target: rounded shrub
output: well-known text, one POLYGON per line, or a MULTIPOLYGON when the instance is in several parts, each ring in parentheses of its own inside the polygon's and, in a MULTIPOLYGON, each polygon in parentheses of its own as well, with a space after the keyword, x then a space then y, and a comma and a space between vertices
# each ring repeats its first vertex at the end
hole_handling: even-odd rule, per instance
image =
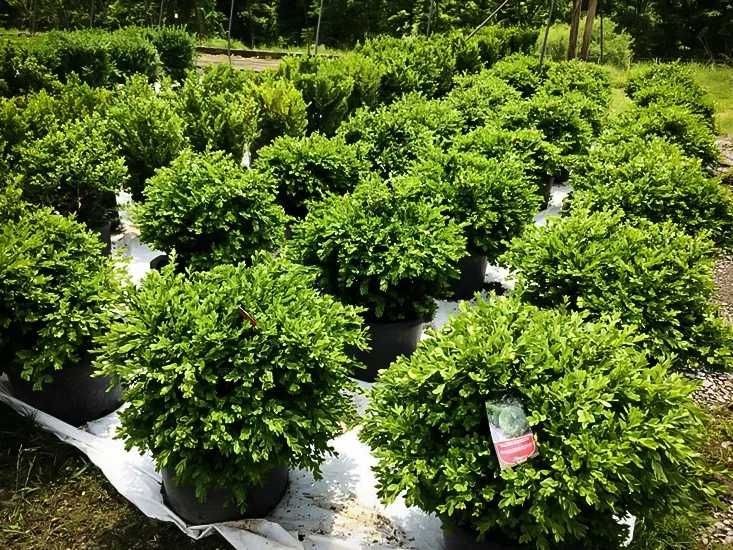
POLYGON ((379 65, 372 59, 366 56, 352 51, 331 61, 336 67, 352 78, 354 82, 352 91, 347 102, 350 113, 361 107, 375 108, 379 103, 379 92, 382 75, 379 65))
POLYGON ((121 411, 118 437, 125 439, 126 448, 152 452, 158 468, 174 469, 177 482, 193 484, 198 498, 205 501, 208 490, 232 489, 236 506, 245 507, 248 486, 260 484, 271 469, 283 466, 311 470, 320 478, 319 468, 327 456, 336 454, 330 441, 341 434, 343 423, 350 423, 355 417, 354 405, 344 390, 356 389, 349 376, 358 365, 345 351, 348 346, 366 347, 358 311, 312 289, 313 273, 303 267, 260 254, 253 265, 220 266, 209 272, 180 274, 172 265, 144 277, 139 290, 127 292, 124 304, 125 321, 112 324, 108 333, 98 338, 98 369, 126 386, 124 397, 134 405, 121 411), (246 308, 255 325, 240 317, 239 307, 246 308))
POLYGON ((20 180, 24 199, 32 204, 52 207, 62 214, 75 215, 78 220, 91 228, 96 228, 104 224, 116 215, 114 195, 124 187, 127 180, 127 171, 123 159, 118 150, 111 142, 105 121, 96 114, 63 125, 51 131, 44 137, 38 140, 25 142, 19 149, 18 172, 23 176, 20 180))
POLYGON ((651 366, 643 352, 634 346, 636 333, 607 317, 590 323, 580 314, 551 309, 542 311, 513 299, 492 297, 488 302, 480 300, 475 308, 463 303, 460 312, 444 329, 421 343, 411 357, 402 357, 381 373, 374 387, 360 438, 369 445, 378 461, 374 468, 379 496, 388 503, 403 495, 407 504, 438 515, 445 524, 460 526, 493 542, 506 540, 522 547, 542 549, 566 548, 605 549, 620 548, 629 529, 615 519, 630 514, 645 520, 688 515, 716 492, 717 484, 708 485, 708 469, 697 450, 705 441, 703 415, 689 396, 699 386, 682 375, 669 374, 667 362, 651 366), (487 417, 487 402, 513 398, 522 403, 537 444, 538 455, 515 467, 501 470, 492 442, 487 417))
POLYGON ((279 73, 292 81, 295 86, 302 94, 307 106, 309 132, 318 131, 326 135, 333 135, 341 123, 350 113, 350 106, 349 101, 354 90, 355 80, 347 71, 344 66, 331 60, 315 57, 306 58, 287 58, 278 69, 279 73))
POLYGON ((220 264, 235 264, 247 260, 258 250, 275 250, 284 237, 285 215, 281 207, 276 204, 273 189, 253 171, 243 169, 232 159, 221 152, 209 152, 201 154, 186 150, 167 167, 159 168, 144 189, 145 202, 136 207, 135 219, 140 229, 141 239, 152 247, 168 253, 175 250, 182 266, 205 270, 220 264))
POLYGON ((124 83, 129 76, 139 74, 151 81, 158 77, 159 67, 159 58, 155 47, 139 29, 130 28, 117 30, 108 35, 110 60, 112 65, 110 78, 111 82, 124 83))
POLYGON ((593 138, 594 133, 593 121, 588 119, 583 107, 589 107, 590 100, 584 98, 576 92, 560 96, 551 96, 540 93, 531 99, 507 104, 500 113, 502 125, 510 130, 529 129, 535 129, 541 131, 547 141, 559 148, 561 159, 567 169, 575 163, 578 156, 583 156, 587 153, 593 138))
POLYGON ((196 50, 196 44, 194 36, 188 33, 184 28, 168 26, 148 30, 150 39, 156 50, 163 68, 172 79, 179 81, 185 77, 187 71, 195 68, 196 50))
POLYGON ((366 308, 365 316, 367 320, 395 321, 405 319, 412 321, 435 311, 434 299, 448 295, 450 279, 458 276, 455 264, 465 254, 466 242, 461 226, 444 215, 440 208, 412 196, 407 186, 391 185, 374 179, 366 181, 344 196, 331 195, 320 202, 312 204, 305 220, 293 227, 293 238, 287 252, 295 261, 318 269, 317 286, 348 304, 366 308))
POLYGON ((644 107, 654 104, 679 106, 694 114, 701 116, 711 130, 715 131, 715 107, 704 87, 697 81, 691 68, 679 63, 671 64, 657 64, 643 70, 632 73, 627 80, 626 91, 636 104, 644 107))
POLYGON ((278 138, 270 145, 261 149, 254 166, 277 191, 277 202, 282 205, 288 215, 298 218, 304 217, 308 210, 308 202, 323 198, 328 193, 343 194, 353 189, 368 171, 368 164, 360 158, 359 151, 356 147, 345 143, 342 138, 336 137, 329 139, 317 132, 307 137, 300 138, 282 137, 278 138))
POLYGON ((491 263, 505 251, 508 241, 519 235, 539 208, 540 199, 535 182, 526 177, 521 161, 516 157, 488 158, 473 152, 450 152, 437 162, 433 160, 416 166, 413 176, 409 177, 403 185, 413 185, 417 197, 442 207, 446 215, 463 226, 467 242, 467 249, 470 253, 486 255, 491 263))
POLYGON ((574 59, 570 61, 565 61, 551 65, 547 71, 545 80, 539 90, 547 95, 562 96, 572 92, 577 92, 602 107, 605 111, 608 107, 611 96, 610 73, 599 65, 574 59))
POLYGON ((465 129, 471 129, 483 126, 498 119, 498 112, 506 104, 513 101, 517 101, 521 98, 521 94, 511 86, 485 69, 479 73, 457 76, 454 80, 454 87, 445 98, 446 102, 463 116, 465 129))
POLYGON ((631 107, 622 112, 615 120, 602 138, 603 146, 615 146, 619 143, 635 137, 647 138, 660 137, 680 146, 687 155, 701 160, 704 166, 716 165, 720 158, 720 153, 715 143, 716 137, 700 116, 689 112, 683 107, 652 104, 647 107, 631 107))
POLYGON ((621 211, 592 213, 576 209, 571 216, 546 226, 528 229, 522 237, 515 240, 504 258, 505 263, 518 272, 515 292, 526 301, 539 306, 554 307, 565 304, 570 308, 585 311, 597 317, 610 312, 616 313, 625 324, 636 326, 644 338, 640 343, 654 358, 668 353, 676 366, 725 368, 730 365, 733 328, 717 315, 717 311, 710 301, 716 291, 712 276, 715 257, 713 244, 705 236, 693 237, 685 234, 671 223, 655 224, 642 219, 628 222, 621 211))
POLYGON ((45 64, 32 52, 28 42, 5 37, 0 37, 0 96, 11 97, 30 93, 45 89, 49 89, 58 84, 57 78, 45 64))
POLYGON ((282 136, 299 137, 305 134, 308 123, 307 106, 300 91, 294 86, 292 82, 284 78, 276 78, 271 74, 267 74, 258 82, 253 81, 249 84, 248 93, 256 102, 260 110, 259 127, 259 134, 255 139, 252 148, 253 153, 257 153, 261 147, 269 144, 278 137, 282 136))
POLYGON ((63 83, 74 73, 84 82, 94 87, 108 85, 114 67, 110 56, 109 35, 92 30, 80 30, 75 32, 52 31, 43 35, 35 40, 33 47, 34 53, 41 63, 48 67, 63 83))
POLYGON ((480 30, 472 40, 476 44, 481 62, 485 67, 490 67, 503 58, 515 53, 531 54, 540 31, 535 28, 516 26, 504 27, 496 25, 487 25, 480 30))
POLYGON ((133 75, 119 91, 114 105, 108 110, 107 117, 111 136, 124 157, 130 175, 129 184, 133 198, 142 201, 144 184, 154 173, 156 169, 167 165, 179 155, 185 144, 184 131, 184 123, 167 100, 156 93, 145 77, 133 75))
POLYGON ((535 94, 543 79, 539 67, 539 60, 534 57, 522 54, 512 54, 497 62, 490 70, 491 74, 513 87, 525 98, 530 97, 535 94))
POLYGON ((507 156, 517 158, 526 174, 536 180, 541 180, 548 176, 556 174, 560 168, 560 148, 546 141, 542 131, 530 128, 526 129, 510 130, 496 125, 488 124, 460 137, 455 144, 455 148, 461 151, 473 152, 489 158, 501 159, 507 156))
POLYGON ((461 114, 444 101, 430 100, 417 94, 408 94, 389 105, 383 106, 376 110, 360 109, 339 128, 339 134, 350 144, 357 144, 363 148, 363 155, 375 170, 386 176, 404 174, 414 162, 422 159, 436 147, 446 148, 460 132, 463 122, 461 114))
POLYGON ((718 179, 710 178, 702 168, 699 160, 684 156, 680 148, 660 138, 649 140, 637 139, 608 148, 599 148, 591 157, 588 170, 575 184, 571 203, 592 211, 600 211, 616 207, 624 212, 627 219, 643 218, 653 222, 671 221, 691 235, 703 234, 710 236, 719 245, 730 246, 733 238, 733 197, 729 189, 720 184, 718 179))
POLYGON ((124 269, 116 265, 116 259, 101 256, 102 245, 97 237, 75 221, 44 208, 38 208, 13 215, 0 223, 0 355, 4 370, 32 383, 37 390, 45 383, 53 382, 53 372, 76 363, 92 349, 92 339, 105 331, 118 314, 116 310, 124 280, 124 269))

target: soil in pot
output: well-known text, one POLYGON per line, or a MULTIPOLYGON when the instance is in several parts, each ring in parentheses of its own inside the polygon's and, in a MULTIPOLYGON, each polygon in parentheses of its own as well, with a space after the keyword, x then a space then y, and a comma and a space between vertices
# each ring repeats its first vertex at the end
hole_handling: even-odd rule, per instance
POLYGON ((443 526, 444 550, 520 550, 527 547, 521 546, 516 542, 513 542, 500 535, 494 536, 487 534, 484 541, 477 541, 478 534, 472 531, 452 524, 444 521, 443 526))
POLYGON ((194 525, 203 525, 249 518, 263 518, 278 505, 287 490, 289 479, 288 467, 277 467, 267 473, 263 485, 247 487, 247 505, 245 513, 240 512, 239 507, 232 505, 232 490, 218 490, 208 491, 206 501, 202 503, 196 498, 195 487, 189 484, 176 485, 174 470, 165 467, 162 471, 164 499, 174 512, 188 523, 194 525))
POLYGON ((102 417, 118 409, 122 403, 120 386, 108 392, 111 378, 103 376, 93 377, 92 356, 87 354, 80 363, 66 367, 53 373, 54 382, 43 385, 41 390, 34 392, 32 383, 24 380, 15 374, 8 374, 13 396, 23 402, 73 426, 79 426, 102 417))
POLYGON ((540 181, 540 186, 542 197, 542 202, 540 206, 540 210, 544 210, 548 208, 551 197, 552 188, 555 178, 554 176, 543 176, 540 181))
POLYGON ((415 350, 419 341, 422 330, 423 318, 405 321, 389 322, 369 322, 365 323, 369 334, 371 350, 367 351, 352 349, 353 357, 365 365, 367 369, 357 369, 354 375, 357 379, 368 382, 373 382, 379 371, 386 368, 401 355, 410 356, 415 350))
POLYGON ((460 273, 460 277, 451 281, 451 300, 463 300, 473 298, 475 292, 480 291, 484 284, 487 266, 487 257, 484 255, 470 255, 459 260, 458 267, 460 273))

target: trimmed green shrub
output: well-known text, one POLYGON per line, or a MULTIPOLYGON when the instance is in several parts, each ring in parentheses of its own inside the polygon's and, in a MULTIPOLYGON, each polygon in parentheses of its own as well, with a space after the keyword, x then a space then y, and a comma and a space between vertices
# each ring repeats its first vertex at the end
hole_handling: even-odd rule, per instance
POLYGON ((294 85, 291 81, 268 74, 260 83, 250 82, 248 94, 254 98, 260 110, 259 135, 255 140, 251 150, 255 153, 263 146, 270 144, 274 139, 280 136, 298 137, 304 135, 308 124, 307 106, 300 91, 294 85))
POLYGON ((116 308, 123 281, 124 268, 117 265, 117 260, 99 254, 102 247, 97 236, 69 218, 52 213, 48 208, 30 210, 0 224, 0 354, 5 372, 15 374, 33 383, 36 390, 53 380, 53 372, 78 362, 92 347, 92 339, 106 330, 111 321, 118 315, 116 308))
POLYGON ((539 29, 516 26, 504 27, 489 25, 481 29, 472 40, 476 43, 479 53, 479 58, 485 67, 490 68, 501 59, 515 53, 529 54, 533 53, 534 45, 539 34, 539 29))
POLYGON ((559 222, 531 229, 513 243, 504 259, 505 263, 518 271, 516 293, 525 300, 538 306, 551 307, 566 304, 571 308, 588 312, 596 317, 608 312, 616 312, 624 323, 635 326, 647 338, 640 343, 654 358, 668 353, 676 366, 696 368, 702 366, 725 368, 730 365, 733 328, 717 315, 716 309, 710 302, 715 292, 712 274, 715 257, 713 244, 704 236, 696 237, 686 235, 671 223, 654 224, 643 219, 628 222, 621 211, 591 213, 575 208, 573 215, 559 222))
POLYGON ((653 104, 668 106, 672 105, 682 107, 686 110, 701 117, 712 131, 715 132, 715 106, 704 87, 699 84, 695 78, 692 69, 679 63, 655 65, 643 71, 630 74, 626 87, 627 94, 633 99, 635 103, 643 107, 653 104))
POLYGON ((52 88, 58 81, 48 68, 31 53, 28 42, 2 37, 0 41, 0 96, 11 97, 52 88))
POLYGON ((523 97, 527 98, 533 96, 536 92, 543 80, 539 67, 539 60, 533 57, 521 54, 513 54, 495 63, 490 70, 490 74, 507 83, 521 93, 523 97))
POLYGON ((702 118, 689 112, 683 107, 652 104, 647 107, 631 107, 623 111, 613 122, 609 130, 603 137, 604 146, 612 146, 635 137, 647 138, 661 137, 681 147, 687 155, 700 159, 705 167, 717 164, 720 157, 720 153, 715 143, 716 137, 702 118))
POLYGON ((710 179, 701 166, 699 160, 684 156, 680 148, 658 138, 647 141, 638 138, 626 143, 619 143, 616 147, 601 148, 592 155, 588 171, 574 186, 571 204, 594 211, 616 208, 622 209, 628 219, 644 218, 653 222, 672 221, 690 235, 706 234, 710 236, 719 245, 729 247, 733 239, 733 197, 729 189, 721 185, 719 179, 710 179))
POLYGON ((459 150, 477 153, 487 158, 501 159, 508 156, 517 158, 527 175, 536 180, 541 180, 558 172, 560 168, 560 149, 554 145, 545 141, 543 132, 536 129, 528 129, 510 130, 494 125, 487 125, 476 129, 457 140, 455 147, 459 150))
POLYGON ((379 103, 379 91, 382 75, 380 68, 375 61, 370 58, 355 52, 351 52, 330 61, 334 66, 352 78, 354 82, 352 91, 347 102, 349 113, 361 107, 377 107, 379 103))
POLYGON ((196 153, 187 149, 167 167, 159 168, 143 190, 145 202, 137 206, 134 217, 140 229, 142 241, 154 248, 169 253, 175 251, 182 267, 191 267, 198 270, 206 270, 221 264, 235 264, 247 260, 259 250, 276 250, 284 236, 285 216, 281 207, 276 204, 273 190, 263 179, 253 172, 242 168, 232 159, 221 152, 196 153))
POLYGON ((104 86, 108 84, 114 68, 110 55, 109 34, 90 30, 69 32, 53 31, 35 38, 32 44, 32 50, 42 64, 48 67, 62 82, 66 82, 73 72, 83 81, 91 86, 104 86))
POLYGON ((374 169, 386 176, 404 174, 415 161, 424 159, 436 147, 447 147, 460 132, 463 122, 461 114, 443 101, 429 100, 417 94, 408 94, 391 104, 375 110, 360 109, 339 128, 339 134, 350 144, 358 144, 363 148, 364 156, 370 163, 374 169))
POLYGON ((411 36, 400 39, 382 36, 367 40, 363 45, 356 48, 357 52, 373 59, 381 69, 382 75, 380 94, 382 102, 390 102, 406 93, 419 92, 430 98, 442 97, 450 90, 457 63, 457 57, 455 49, 447 45, 435 35, 430 38, 419 36, 411 36))
POLYGON ((23 113, 19 106, 19 102, 14 98, 8 99, 0 97, 0 170, 5 165, 5 170, 10 160, 15 148, 26 138, 28 130, 27 122, 23 118, 23 113))
POLYGON ((308 137, 298 138, 284 137, 278 138, 270 145, 261 149, 254 166, 277 191, 277 201, 284 209, 287 214, 296 218, 303 218, 308 210, 308 202, 322 198, 329 193, 342 194, 352 190, 368 171, 368 164, 360 158, 359 151, 355 146, 347 145, 342 138, 336 137, 329 139, 315 132, 308 137))
POLYGON ((260 254, 254 266, 220 266, 209 272, 176 274, 173 265, 147 275, 138 290, 126 293, 124 322, 113 323, 108 334, 98 337, 98 369, 125 385, 124 399, 136 404, 121 411, 118 437, 124 439, 126 448, 152 452, 158 468, 174 469, 177 481, 194 485, 198 499, 205 500, 208 491, 232 489, 236 506, 245 507, 247 486, 260 484, 269 470, 283 466, 310 470, 320 479, 320 464, 335 451, 330 441, 341 434, 344 421, 350 425, 356 416, 351 398, 343 391, 357 389, 349 376, 358 365, 346 351, 349 346, 367 347, 357 311, 313 290, 313 273, 303 267, 260 254), (239 315, 238 306, 244 307, 257 322, 253 327, 239 315))
POLYGON ((313 203, 305 220, 293 226, 293 238, 287 252, 296 261, 318 269, 317 285, 325 291, 339 298, 343 303, 366 308, 366 320, 385 320, 417 319, 435 311, 435 299, 449 294, 449 280, 458 276, 455 264, 465 254, 466 244, 462 227, 445 216, 440 208, 415 199, 405 187, 386 183, 373 179, 360 184, 352 193, 342 196, 332 195, 317 203, 313 203))
POLYGON ((153 81, 158 75, 160 63, 155 46, 136 28, 118 30, 109 34, 109 53, 112 69, 110 80, 117 83, 124 83, 127 77, 136 74, 144 75, 148 80, 153 81))
POLYGON ((44 137, 38 140, 26 142, 19 147, 18 171, 22 176, 20 180, 24 199, 32 204, 52 207, 63 215, 75 215, 77 220, 92 228, 97 228, 111 219, 116 214, 116 206, 111 198, 125 186, 127 179, 127 170, 118 149, 112 145, 105 121, 96 114, 63 125, 51 131, 44 137))
POLYGON ((485 157, 474 152, 454 152, 446 155, 438 162, 430 161, 415 167, 413 176, 408 179, 409 185, 414 185, 416 195, 422 199, 442 207, 446 215, 463 226, 469 253, 485 254, 492 263, 505 251, 509 240, 519 235, 527 224, 532 222, 533 216, 538 210, 540 201, 536 183, 527 177, 519 157, 507 156, 498 159, 485 157))
POLYGON ((343 67, 330 60, 316 57, 308 58, 286 58, 278 69, 279 73, 292 81, 295 86, 302 94, 307 105, 308 121, 308 128, 310 132, 319 131, 325 135, 333 135, 341 123, 349 115, 349 101, 352 95, 354 88, 355 79, 346 72, 343 67))
POLYGON ((167 165, 179 155, 184 146, 184 122, 176 113, 169 102, 156 93, 145 77, 140 75, 131 77, 123 87, 119 89, 116 101, 107 114, 111 137, 124 157, 130 175, 129 187, 135 200, 142 200, 145 182, 153 175, 156 169, 167 165))
POLYGON ((529 100, 507 104, 501 112, 501 123, 510 130, 535 129, 540 131, 545 135, 545 140, 559 148, 562 162, 569 168, 574 165, 578 156, 586 154, 590 146, 594 133, 593 123, 587 119, 584 107, 590 108, 591 102, 576 92, 560 96, 551 96, 539 94, 529 100))
POLYGON ((465 121, 464 128, 469 129, 477 128, 498 120, 498 113, 501 108, 508 103, 519 100, 522 96, 519 92, 486 69, 478 73, 458 76, 454 80, 454 86, 444 100, 462 115, 465 121))
POLYGON ((706 442, 703 414, 690 397, 698 384, 681 375, 668 373, 667 361, 651 366, 646 356, 635 347, 636 333, 606 316, 596 323, 587 322, 581 314, 552 309, 540 310, 515 300, 493 296, 471 308, 467 303, 444 329, 421 343, 411 357, 401 357, 378 376, 360 436, 379 461, 374 468, 379 496, 388 504, 403 494, 406 504, 438 515, 445 522, 485 535, 488 541, 505 540, 531 548, 619 549, 629 529, 615 520, 629 513, 650 523, 669 516, 683 517, 700 510, 722 488, 710 480, 710 470, 697 450, 706 442), (538 454, 517 467, 501 470, 489 431, 486 402, 514 398, 522 404, 535 437, 538 454))
POLYGON ((550 66, 547 71, 545 80, 539 90, 548 95, 563 96, 571 92, 577 92, 606 110, 609 105, 611 94, 610 74, 600 66, 592 63, 588 63, 575 59, 575 60, 559 62, 550 66))
MULTIPOLYGON (((245 158, 259 134, 260 109, 255 98, 242 92, 248 82, 249 77, 238 77, 235 68, 205 70, 201 79, 196 71, 190 71, 175 99, 176 109, 185 122, 185 134, 194 149, 199 152, 210 150, 221 150, 229 153, 238 160, 245 158)), ((228 67, 221 64, 216 67, 228 67)))
MULTIPOLYGON (((588 58, 590 61, 610 64, 625 70, 630 64, 633 54, 633 38, 616 25, 610 18, 606 17, 604 21, 603 38, 603 54, 601 58, 600 37, 600 25, 596 22, 593 29, 588 58)), ((566 59, 569 44, 570 26, 563 22, 556 22, 551 27, 548 37, 546 53, 547 58, 556 61, 562 61, 566 59)), ((536 40, 536 55, 540 54, 545 34, 540 33, 536 40)), ((581 21, 580 27, 581 31, 578 36, 579 43, 582 39, 583 31, 585 27, 585 16, 581 21)), ((577 50, 580 52, 580 42, 577 50)))
POLYGON ((174 80, 179 81, 184 79, 188 70, 195 68, 195 61, 197 56, 195 38, 183 28, 177 27, 165 26, 151 31, 149 37, 158 53, 160 61, 168 75, 174 80))
POLYGON ((0 173, 0 225, 11 220, 16 220, 27 210, 28 206, 22 199, 22 190, 17 184, 17 176, 13 178, 9 177, 4 177, 0 173))

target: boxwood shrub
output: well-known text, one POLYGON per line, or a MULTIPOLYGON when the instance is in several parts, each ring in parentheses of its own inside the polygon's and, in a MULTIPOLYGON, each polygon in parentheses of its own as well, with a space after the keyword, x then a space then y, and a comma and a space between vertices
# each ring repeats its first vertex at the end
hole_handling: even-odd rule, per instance
POLYGON ((140 229, 142 241, 154 248, 169 253, 175 250, 181 266, 204 270, 220 264, 235 264, 247 260, 258 250, 275 250, 284 237, 285 215, 281 207, 275 204, 275 195, 271 186, 255 173, 240 166, 235 160, 221 152, 196 153, 187 149, 168 166, 158 169, 144 189, 145 202, 136 207, 134 217, 140 229))
POLYGON ((153 44, 158 54, 160 61, 168 75, 175 80, 182 80, 188 70, 195 68, 196 52, 195 38, 181 27, 164 26, 156 29, 147 29, 149 39, 153 44))
POLYGON ((342 194, 353 189, 368 171, 368 163, 360 158, 359 150, 354 146, 346 144, 342 138, 336 137, 329 139, 317 132, 307 137, 300 138, 282 137, 278 138, 270 145, 261 149, 254 166, 277 191, 277 202, 282 205, 288 215, 298 218, 304 217, 307 212, 309 201, 320 199, 330 192, 342 194))
POLYGON ((0 357, 5 372, 17 375, 33 383, 35 390, 52 381, 54 371, 76 363, 92 348, 92 339, 106 330, 117 314, 116 309, 124 280, 124 271, 112 257, 101 257, 98 237, 70 218, 56 214, 46 208, 33 208, 3 220, 0 224, 0 357))
POLYGON ((247 502, 246 486, 259 484, 270 469, 282 466, 311 470, 320 478, 320 464, 335 451, 330 441, 342 433, 343 422, 348 424, 356 417, 352 400, 343 390, 356 389, 349 376, 358 365, 344 350, 349 346, 366 347, 358 311, 314 290, 312 273, 304 267, 260 255, 254 265, 220 266, 209 272, 176 274, 172 265, 146 276, 139 290, 127 292, 124 304, 125 321, 113 324, 107 334, 100 336, 97 365, 101 372, 125 384, 124 398, 135 405, 121 411, 118 437, 125 439, 126 448, 152 452, 158 468, 173 468, 178 482, 194 484, 198 498, 204 501, 209 490, 231 489, 240 508, 247 502), (237 311, 242 306, 256 320, 253 327, 237 311))
POLYGON ((520 159, 516 157, 488 158, 473 152, 451 152, 436 160, 431 160, 415 167, 413 176, 409 177, 403 185, 414 185, 416 196, 443 207, 446 215, 463 226, 469 253, 486 255, 492 263, 504 252, 509 241, 521 233, 525 225, 532 222, 533 215, 539 210, 540 197, 536 183, 527 177, 520 159))
POLYGON ((167 165, 179 155, 185 144, 184 131, 184 122, 175 111, 169 101, 157 93, 144 76, 137 75, 130 78, 124 86, 118 90, 116 100, 107 113, 111 137, 123 155, 130 175, 129 184, 134 200, 142 200, 145 182, 151 177, 156 169, 167 165))
POLYGON ((54 31, 33 38, 30 46, 33 53, 43 65, 49 68, 51 72, 64 82, 74 73, 84 82, 92 86, 104 86, 109 83, 114 67, 110 53, 110 34, 91 30, 80 30, 72 32, 54 31))
POLYGON ((528 229, 522 237, 515 240, 504 258, 505 263, 518 272, 515 292, 526 301, 539 306, 552 307, 567 304, 570 308, 589 312, 596 317, 609 312, 617 313, 624 323, 636 326, 645 339, 640 344, 656 358, 669 353, 675 366, 726 368, 730 366, 733 328, 720 318, 710 301, 715 292, 712 274, 715 259, 713 243, 704 236, 696 237, 686 235, 671 223, 655 224, 642 219, 628 222, 621 211, 591 213, 577 209, 572 216, 543 227, 528 229))
POLYGON ((292 81, 295 86, 302 94, 307 106, 308 122, 308 128, 311 132, 318 131, 326 135, 333 135, 341 123, 350 113, 350 99, 354 90, 355 80, 344 68, 331 60, 315 57, 306 58, 286 58, 278 69, 279 73, 292 81))
POLYGON ((681 106, 689 112, 701 116, 711 130, 715 132, 715 107, 704 87, 697 81, 691 68, 680 63, 657 64, 641 71, 633 72, 627 80, 626 89, 627 94, 640 106, 647 106, 652 104, 681 106))
POLYGON ((404 174, 416 160, 421 160, 435 148, 446 148, 461 131, 463 120, 461 114, 444 101, 430 100, 417 94, 408 94, 389 105, 383 106, 376 110, 360 109, 339 128, 339 134, 350 144, 359 144, 363 149, 364 158, 369 161, 372 167, 385 176, 404 174))
POLYGON ((288 250, 289 256, 300 263, 318 268, 317 284, 325 291, 340 298, 343 303, 366 308, 365 317, 369 320, 391 321, 420 318, 435 311, 435 299, 449 294, 449 279, 457 277, 456 263, 466 252, 466 242, 461 226, 444 215, 440 208, 416 199, 410 194, 408 187, 372 179, 360 184, 354 191, 343 196, 332 195, 317 203, 312 204, 305 220, 293 226, 293 237, 288 250))
POLYGON ((571 92, 577 92, 596 103, 604 109, 608 108, 611 96, 610 73, 599 65, 574 59, 553 64, 548 68, 545 80, 539 88, 544 94, 562 96, 571 92))
POLYGON ((379 375, 360 437, 373 449, 379 496, 387 503, 404 494, 406 504, 437 514, 443 521, 486 536, 487 542, 506 539, 530 548, 547 549, 558 548, 609 549, 621 547, 628 530, 614 519, 631 514, 644 521, 691 514, 718 491, 698 450, 706 440, 702 413, 689 396, 699 385, 681 375, 668 373, 667 361, 652 365, 635 345, 636 333, 607 317, 588 323, 581 314, 552 309, 542 311, 513 299, 492 297, 488 302, 480 300, 474 309, 464 302, 459 313, 444 329, 421 343, 411 357, 401 357, 379 375), (525 410, 540 453, 521 465, 500 471, 486 416, 485 402, 509 397, 520 400, 525 410))
POLYGON ((539 67, 539 60, 532 56, 521 54, 513 54, 499 61, 490 69, 490 73, 510 85, 522 94, 523 97, 528 98, 535 94, 543 79, 539 67))
POLYGON ((160 74, 160 62, 158 54, 154 45, 149 39, 136 28, 118 30, 109 34, 109 52, 112 68, 110 80, 117 83, 124 83, 129 76, 136 75, 142 75, 152 82, 160 74))
POLYGON ((718 178, 710 178, 702 168, 699 160, 685 156, 679 147, 659 138, 649 140, 637 139, 606 148, 598 148, 591 157, 587 173, 575 183, 571 204, 596 212, 616 207, 624 211, 627 219, 644 218, 653 222, 671 221, 688 233, 694 235, 702 234, 709 235, 719 245, 729 247, 733 238, 733 198, 729 189, 723 186, 718 178))
POLYGON ((112 144, 105 120, 96 114, 67 123, 51 131, 43 138, 26 142, 19 149, 18 171, 21 175, 20 183, 25 200, 32 204, 52 207, 62 214, 76 216, 77 220, 92 228, 97 228, 116 216, 116 205, 113 197, 126 185, 127 172, 121 152, 112 144))
POLYGON ((498 119, 498 111, 505 105, 513 101, 518 101, 521 97, 520 93, 504 81, 493 75, 487 69, 479 73, 457 76, 454 80, 454 87, 445 98, 446 102, 463 116, 465 129, 471 129, 483 126, 498 119))
POLYGON ((705 167, 718 164, 720 157, 720 153, 715 143, 716 137, 702 118, 679 106, 667 106, 656 104, 652 104, 647 107, 631 107, 622 112, 612 123, 609 129, 602 137, 603 146, 614 146, 621 142, 626 141, 634 137, 648 138, 653 137, 661 137, 680 146, 687 155, 700 159, 705 167))
POLYGON ((500 159, 509 156, 519 159, 522 167, 527 174, 534 179, 541 182, 545 177, 555 175, 560 170, 560 148, 546 141, 542 131, 535 129, 508 130, 495 124, 488 124, 470 132, 456 141, 455 148, 461 151, 470 151, 487 157, 500 159))
POLYGON ((481 62, 484 67, 491 67, 499 60, 516 53, 531 54, 535 42, 540 34, 538 29, 516 25, 517 26, 504 27, 496 25, 487 25, 479 31, 472 40, 476 43, 481 62))
POLYGON ((5 37, 0 37, 0 96, 12 97, 51 88, 58 83, 56 76, 32 52, 27 41, 5 37))
POLYGON ((300 137, 305 134, 308 123, 307 106, 300 91, 295 87, 291 81, 284 78, 278 78, 268 73, 257 81, 251 81, 248 85, 247 95, 251 96, 256 102, 259 108, 260 115, 259 122, 259 135, 255 138, 252 148, 252 152, 255 156, 260 148, 271 143, 276 138, 280 136, 300 137))

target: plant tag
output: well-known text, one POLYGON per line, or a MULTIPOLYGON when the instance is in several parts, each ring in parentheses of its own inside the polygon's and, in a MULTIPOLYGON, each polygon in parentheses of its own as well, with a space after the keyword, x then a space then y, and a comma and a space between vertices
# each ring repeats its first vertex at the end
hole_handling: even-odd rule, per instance
POLYGON ((252 327, 256 327, 257 325, 256 321, 254 319, 247 311, 242 308, 242 306, 238 306, 238 310, 241 316, 249 322, 252 327))
POLYGON ((535 440, 527 420, 526 414, 520 401, 513 399, 505 398, 498 401, 487 401, 485 405, 493 443, 498 457, 500 468, 503 470, 524 462, 538 454, 535 440))

